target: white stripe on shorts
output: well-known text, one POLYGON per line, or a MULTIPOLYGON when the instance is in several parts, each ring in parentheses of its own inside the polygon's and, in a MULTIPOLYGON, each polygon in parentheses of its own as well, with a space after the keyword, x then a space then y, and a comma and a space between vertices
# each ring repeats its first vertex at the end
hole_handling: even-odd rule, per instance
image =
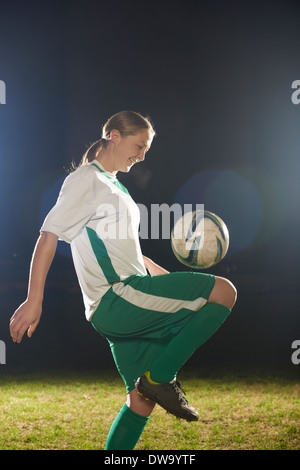
POLYGON ((197 311, 203 307, 207 303, 207 299, 200 297, 192 301, 163 297, 145 293, 134 289, 129 285, 125 285, 121 282, 113 284, 112 288, 115 293, 128 302, 138 307, 145 309, 167 313, 174 313, 183 308, 193 311, 197 311))

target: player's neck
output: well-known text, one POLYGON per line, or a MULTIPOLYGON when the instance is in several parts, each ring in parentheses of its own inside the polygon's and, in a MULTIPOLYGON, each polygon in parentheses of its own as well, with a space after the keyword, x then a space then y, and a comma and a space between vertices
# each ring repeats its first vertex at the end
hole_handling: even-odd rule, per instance
POLYGON ((115 176, 116 176, 117 172, 119 171, 115 169, 113 164, 113 160, 111 155, 109 151, 108 150, 106 151, 101 151, 97 158, 96 159, 100 164, 105 171, 115 176))

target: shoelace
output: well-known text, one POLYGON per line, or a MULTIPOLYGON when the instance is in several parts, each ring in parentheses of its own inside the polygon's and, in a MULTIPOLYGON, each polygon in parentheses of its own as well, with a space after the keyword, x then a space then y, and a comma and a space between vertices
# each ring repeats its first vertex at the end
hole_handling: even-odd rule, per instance
POLYGON ((176 381, 172 383, 172 385, 177 394, 180 394, 182 399, 184 400, 187 405, 188 403, 188 401, 182 396, 182 392, 185 396, 186 394, 186 393, 182 387, 179 381, 176 380, 176 381))
POLYGON ((176 380, 174 383, 185 396, 186 394, 186 393, 182 387, 179 381, 176 380))

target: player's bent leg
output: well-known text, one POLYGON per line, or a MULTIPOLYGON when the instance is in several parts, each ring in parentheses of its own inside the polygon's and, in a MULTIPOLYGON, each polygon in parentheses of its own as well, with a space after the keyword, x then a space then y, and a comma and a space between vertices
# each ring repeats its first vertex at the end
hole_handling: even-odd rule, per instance
POLYGON ((167 411, 178 417, 191 421, 199 419, 199 416, 195 409, 185 400, 175 382, 171 383, 176 377, 179 370, 191 355, 215 333, 224 322, 230 313, 233 306, 236 300, 236 290, 232 283, 224 278, 216 277, 214 285, 209 295, 209 299, 207 304, 199 310, 195 312, 188 322, 181 330, 166 346, 163 352, 151 365, 149 369, 149 376, 147 376, 147 372, 139 378, 136 384, 137 390, 145 396, 155 401, 167 411))
POLYGON ((237 296, 237 292, 235 286, 227 279, 222 277, 216 276, 215 279, 215 284, 208 299, 208 303, 214 303, 221 304, 230 309, 232 309, 236 301, 237 296))

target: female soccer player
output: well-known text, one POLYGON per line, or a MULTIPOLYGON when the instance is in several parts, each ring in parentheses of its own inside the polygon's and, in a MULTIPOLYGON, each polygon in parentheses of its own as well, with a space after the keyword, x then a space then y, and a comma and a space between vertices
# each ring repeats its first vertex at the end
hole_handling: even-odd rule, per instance
POLYGON ((70 243, 76 272, 82 292, 87 320, 108 341, 118 370, 126 385, 127 399, 111 426, 106 445, 107 450, 133 450, 156 403, 172 414, 188 421, 199 420, 199 415, 183 396, 179 383, 176 379, 178 371, 197 348, 207 341, 226 319, 236 301, 236 290, 228 280, 208 274, 189 272, 170 273, 142 254, 138 237, 139 221, 139 210, 126 189, 116 177, 118 171, 127 172, 138 162, 142 162, 151 145, 155 132, 149 119, 131 111, 123 111, 111 117, 103 127, 102 138, 88 149, 79 167, 65 179, 56 203, 45 219, 32 257, 27 298, 11 317, 10 328, 13 341, 20 343, 25 332, 30 338, 40 321, 45 280, 55 254, 58 238, 70 243))

